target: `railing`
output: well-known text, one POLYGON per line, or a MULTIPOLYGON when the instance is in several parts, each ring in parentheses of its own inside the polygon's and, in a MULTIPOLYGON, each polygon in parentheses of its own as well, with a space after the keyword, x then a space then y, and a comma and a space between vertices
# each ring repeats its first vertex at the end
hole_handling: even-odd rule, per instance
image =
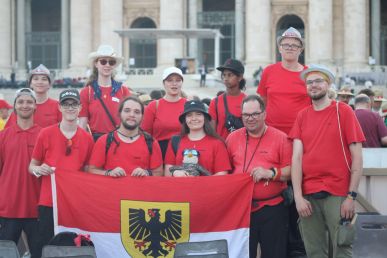
POLYGON ((363 148, 363 176, 360 183, 359 190, 359 196, 357 200, 359 205, 359 211, 378 212, 382 214, 387 215, 387 148, 363 148))

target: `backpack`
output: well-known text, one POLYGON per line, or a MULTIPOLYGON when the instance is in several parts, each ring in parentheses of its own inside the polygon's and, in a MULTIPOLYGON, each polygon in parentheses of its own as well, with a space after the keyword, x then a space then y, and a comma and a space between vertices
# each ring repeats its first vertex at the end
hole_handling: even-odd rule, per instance
MULTIPOLYGON (((114 137, 114 132, 117 130, 112 130, 114 131, 109 132, 106 140, 105 155, 106 156, 110 147, 113 141, 116 145, 116 147, 118 147, 120 142, 114 137)), ((148 150, 150 155, 152 155, 153 149, 153 137, 148 133, 144 131, 142 131, 143 135, 144 135, 145 141, 147 145, 148 150)))
POLYGON ((174 135, 173 137, 172 135, 171 142, 172 148, 175 155, 176 156, 177 151, 181 140, 181 136, 179 135, 174 135))
MULTIPOLYGON (((240 117, 237 117, 233 115, 229 112, 228 107, 227 101, 226 94, 223 94, 224 107, 225 111, 225 123, 224 125, 226 128, 230 133, 240 128, 244 127, 242 120, 240 117)), ((217 119, 216 118, 217 125, 218 123, 218 97, 216 97, 215 100, 215 107, 217 119)))

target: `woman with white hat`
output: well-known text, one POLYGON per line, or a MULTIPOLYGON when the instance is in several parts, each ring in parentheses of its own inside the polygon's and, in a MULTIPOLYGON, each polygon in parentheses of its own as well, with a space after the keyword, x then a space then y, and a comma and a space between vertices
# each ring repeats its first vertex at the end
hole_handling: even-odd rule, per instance
MULTIPOLYGON (((50 75, 50 71, 42 63, 34 69, 31 70, 28 81, 28 86, 35 92, 36 98, 36 111, 34 114, 34 123, 42 127, 46 127, 60 122, 62 117, 58 107, 58 101, 48 97, 48 92, 51 87, 53 81, 50 75)), ((16 116, 13 112, 6 123, 5 128, 10 126, 16 124, 16 116)))
POLYGON ((88 124, 95 141, 101 136, 115 129, 120 122, 118 115, 118 107, 121 99, 130 95, 129 89, 120 83, 114 80, 114 69, 122 62, 123 58, 118 56, 114 49, 109 45, 100 45, 96 52, 92 52, 89 56, 92 68, 92 72, 86 85, 82 90, 80 94, 81 98, 82 109, 79 115, 80 126, 86 129, 88 124))
POLYGON ((141 128, 151 134, 159 143, 164 159, 168 143, 172 136, 179 133, 181 126, 179 122, 179 115, 183 112, 186 99, 181 97, 183 80, 183 72, 178 68, 174 67, 170 67, 165 69, 162 76, 163 83, 166 93, 163 98, 150 102, 145 110, 144 117, 141 128))

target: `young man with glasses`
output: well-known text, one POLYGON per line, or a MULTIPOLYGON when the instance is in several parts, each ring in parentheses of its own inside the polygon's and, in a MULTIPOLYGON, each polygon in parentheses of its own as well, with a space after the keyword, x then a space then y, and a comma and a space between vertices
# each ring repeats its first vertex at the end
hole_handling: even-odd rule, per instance
MULTIPOLYGON (((300 79, 299 75, 306 67, 299 62, 299 58, 305 47, 305 43, 299 31, 290 26, 282 35, 277 38, 277 44, 279 52, 281 56, 281 61, 275 64, 270 65, 264 69, 261 80, 258 87, 257 92, 263 99, 266 105, 267 109, 266 123, 288 134, 294 122, 299 111, 311 104, 311 101, 307 94, 305 83, 300 79)), ((289 206, 290 211, 289 246, 289 256, 303 256, 305 252, 298 228, 297 222, 298 218, 297 212, 294 205, 289 206)))
POLYGON ((251 95, 245 98, 242 103, 242 118, 244 127, 233 132, 229 135, 226 141, 227 147, 233 167, 233 173, 245 173, 250 175, 255 183, 253 195, 250 229, 250 257, 255 258, 257 255, 257 244, 261 244, 261 258, 285 258, 287 246, 288 216, 287 208, 283 204, 282 192, 287 186, 286 181, 290 179, 291 147, 291 142, 287 139, 287 135, 279 130, 265 124, 266 113, 264 102, 259 96, 251 95))
POLYGON ((88 133, 78 126, 78 116, 81 109, 79 92, 74 89, 69 89, 61 92, 59 96, 59 109, 62 114, 62 121, 58 124, 53 125, 42 130, 39 135, 32 155, 32 159, 29 168, 30 173, 38 177, 42 176, 42 182, 39 203, 39 234, 41 239, 40 243, 42 248, 54 235, 51 182, 50 175, 54 173, 56 169, 72 171, 86 171, 93 146, 93 140, 89 133, 88 133))
POLYGON ((293 153, 291 169, 295 203, 300 217, 300 228, 308 257, 323 257, 323 254, 328 254, 328 238, 333 250, 333 257, 352 257, 351 245, 338 245, 338 233, 340 221, 349 220, 354 216, 357 191, 362 172, 362 143, 365 139, 358 121, 350 106, 330 99, 328 93, 330 86, 334 80, 334 75, 325 67, 315 65, 302 72, 301 77, 306 82, 308 94, 312 100, 312 105, 299 112, 289 136, 293 141, 293 153))
POLYGON ((40 184, 38 179, 28 173, 28 167, 33 149, 41 127, 34 124, 33 115, 36 110, 36 98, 34 92, 28 88, 24 88, 17 91, 14 103, 14 111, 16 115, 16 124, 12 125, 4 130, 0 132, 0 235, 0 240, 12 240, 17 244, 22 232, 26 232, 28 244, 32 258, 40 258, 41 254, 37 240, 38 234, 37 208, 39 196, 40 184))

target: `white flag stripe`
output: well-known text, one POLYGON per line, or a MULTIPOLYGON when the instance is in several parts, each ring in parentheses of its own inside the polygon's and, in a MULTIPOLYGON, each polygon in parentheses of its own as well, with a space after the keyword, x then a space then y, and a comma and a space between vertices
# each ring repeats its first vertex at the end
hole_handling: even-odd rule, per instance
MULTIPOLYGON (((229 257, 232 258, 249 258, 249 249, 248 245, 249 241, 249 228, 241 228, 239 229, 221 232, 193 233, 190 234, 190 241, 193 242, 208 241, 213 240, 226 239, 228 243, 229 257)), ((59 226, 58 228, 59 232, 70 231, 80 234, 89 234, 95 246, 97 255, 98 258, 102 257, 103 258, 130 257, 124 247, 119 233, 88 232, 77 228, 70 228, 59 226)))

